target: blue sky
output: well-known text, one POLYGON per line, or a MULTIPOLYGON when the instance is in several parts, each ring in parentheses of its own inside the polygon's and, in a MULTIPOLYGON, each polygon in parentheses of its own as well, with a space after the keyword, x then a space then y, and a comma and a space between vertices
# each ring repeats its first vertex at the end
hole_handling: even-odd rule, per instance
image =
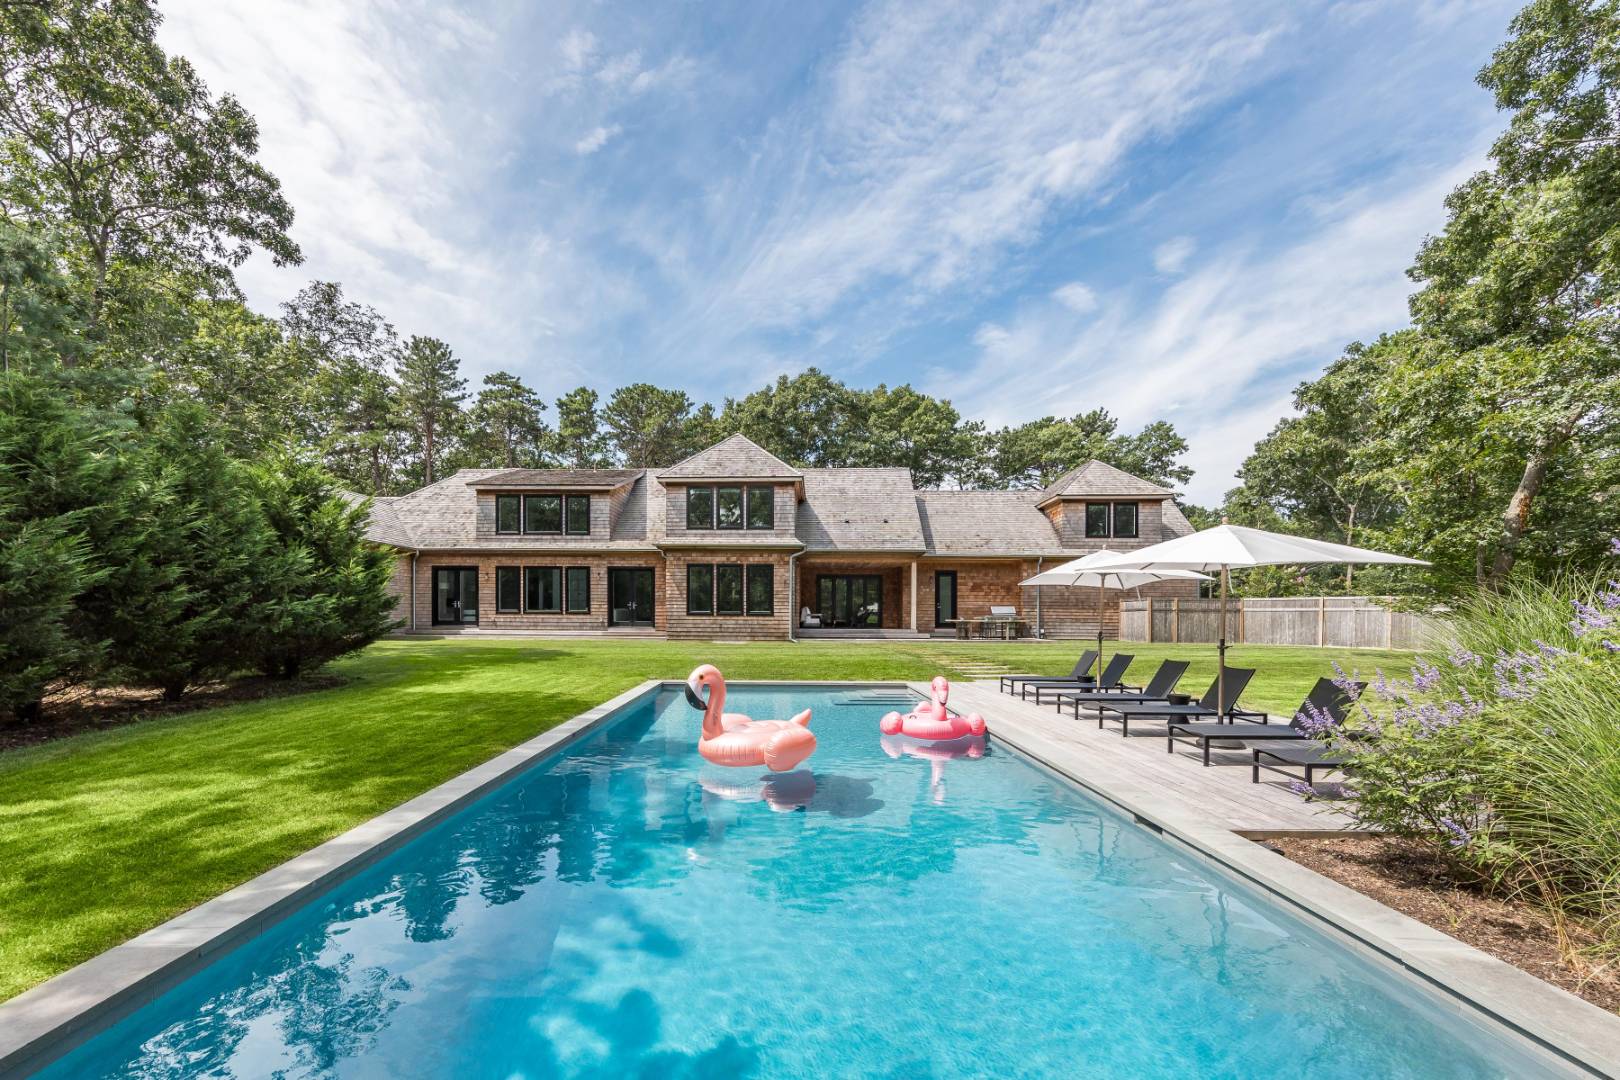
POLYGON ((1477 167, 1502 120, 1472 78, 1502 37, 1516 5, 1485 0, 1218 0, 1086 3, 530 3, 523 0, 166 0, 164 44, 192 59, 214 90, 234 93, 261 120, 263 155, 294 201, 306 264, 288 271, 255 257, 240 274, 253 304, 269 312, 311 278, 336 279, 407 332, 447 339, 473 378, 504 367, 551 396, 583 382, 601 390, 644 379, 717 401, 814 364, 855 385, 909 382, 994 425, 1106 406, 1129 427, 1169 418, 1192 442, 1193 501, 1216 503, 1251 446, 1289 407, 1289 392, 1351 342, 1403 324, 1411 254, 1443 220, 1443 195, 1477 167))

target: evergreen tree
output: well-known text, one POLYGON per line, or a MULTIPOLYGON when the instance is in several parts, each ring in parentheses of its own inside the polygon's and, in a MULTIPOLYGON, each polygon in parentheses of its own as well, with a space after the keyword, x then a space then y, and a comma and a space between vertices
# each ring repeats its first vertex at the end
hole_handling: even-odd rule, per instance
POLYGON ((542 417, 547 404, 517 377, 503 371, 486 375, 468 418, 467 445, 462 455, 469 467, 539 467, 547 462, 551 431, 542 417))
POLYGON ((670 465, 688 455, 687 429, 692 407, 691 399, 683 391, 662 389, 647 383, 636 383, 617 389, 602 412, 601 421, 609 444, 618 460, 629 468, 648 468, 670 465))
POLYGON ((565 465, 576 468, 606 467, 611 461, 597 408, 598 396, 594 390, 581 386, 560 397, 556 402, 557 418, 556 446, 558 456, 565 465))
POLYGON ((413 456, 420 462, 420 485, 433 484, 436 474, 435 465, 445 453, 450 434, 460 427, 461 404, 466 398, 466 380, 459 376, 459 362, 446 343, 433 338, 414 336, 409 339, 401 352, 396 371, 400 407, 404 423, 409 430, 413 456))

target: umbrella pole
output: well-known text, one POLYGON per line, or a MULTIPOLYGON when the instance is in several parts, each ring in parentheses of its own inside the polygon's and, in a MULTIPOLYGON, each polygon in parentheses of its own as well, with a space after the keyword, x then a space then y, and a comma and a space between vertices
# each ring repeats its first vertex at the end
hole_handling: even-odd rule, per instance
POLYGON ((1222 565, 1220 573, 1220 591, 1218 645, 1217 697, 1218 719, 1225 715, 1226 707, 1224 684, 1225 661, 1227 646, 1228 579, 1229 573, 1228 566, 1222 565))
POLYGON ((1100 690, 1101 686, 1100 679, 1103 667, 1102 659, 1103 645, 1103 619, 1104 613, 1103 588, 1100 584, 1097 589, 1098 603, 1097 607, 1098 619, 1098 630, 1097 671, 1095 687, 1100 690))

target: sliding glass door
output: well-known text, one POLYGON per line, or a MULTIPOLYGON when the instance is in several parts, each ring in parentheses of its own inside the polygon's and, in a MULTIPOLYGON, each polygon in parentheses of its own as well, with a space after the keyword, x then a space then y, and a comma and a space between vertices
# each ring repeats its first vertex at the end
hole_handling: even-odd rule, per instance
POLYGON ((433 572, 433 624, 476 624, 478 620, 478 573, 475 568, 455 567, 434 567, 433 572))
POLYGON ((817 583, 818 605, 823 627, 878 628, 882 626, 882 604, 883 582, 881 575, 820 575, 817 583))

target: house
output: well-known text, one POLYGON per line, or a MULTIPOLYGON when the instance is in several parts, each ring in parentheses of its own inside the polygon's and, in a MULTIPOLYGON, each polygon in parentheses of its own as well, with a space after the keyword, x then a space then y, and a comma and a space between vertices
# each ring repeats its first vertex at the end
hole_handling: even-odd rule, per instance
MULTIPOLYGON (((918 491, 905 468, 796 469, 738 434, 665 469, 466 469, 405 496, 375 499, 367 537, 400 552, 392 588, 409 631, 521 630, 666 635, 673 638, 786 639, 802 634, 931 634, 1005 604, 1053 638, 1096 634, 1095 590, 1021 587, 1018 582, 1048 567, 1102 548, 1129 550, 1188 533, 1190 526, 1166 489, 1093 459, 1041 491, 918 491), (805 608, 819 616, 819 630, 803 631, 800 616, 805 608)), ((1196 596, 1196 584, 1179 582, 1145 587, 1143 596, 1196 596)), ((1118 594, 1105 594, 1104 630, 1115 632, 1118 594)))

